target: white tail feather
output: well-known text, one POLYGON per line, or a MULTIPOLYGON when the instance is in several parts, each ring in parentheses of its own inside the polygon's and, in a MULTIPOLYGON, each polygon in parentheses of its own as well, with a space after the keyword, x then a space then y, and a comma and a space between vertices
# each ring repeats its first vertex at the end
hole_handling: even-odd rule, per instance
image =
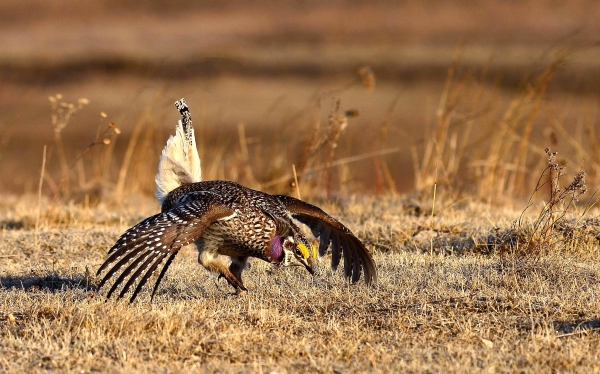
MULTIPOLYGON (((183 184, 188 183, 200 182, 202 180, 201 173, 201 164, 196 145, 194 133, 189 114, 181 119, 186 122, 178 121, 176 128, 176 133, 168 139, 167 143, 161 154, 158 167, 158 172, 155 178, 156 186, 155 194, 161 205, 168 193, 183 184)), ((187 106, 183 99, 175 103, 179 110, 178 102, 187 112, 187 106)))

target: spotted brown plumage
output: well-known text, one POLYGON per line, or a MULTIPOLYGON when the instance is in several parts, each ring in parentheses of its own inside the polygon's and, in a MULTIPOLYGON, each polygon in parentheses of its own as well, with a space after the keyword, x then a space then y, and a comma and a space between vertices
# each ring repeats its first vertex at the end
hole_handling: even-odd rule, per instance
POLYGON ((296 220, 310 227, 314 236, 319 238, 319 255, 323 257, 331 247, 331 266, 335 270, 344 258, 344 276, 355 284, 363 273, 366 284, 373 284, 377 278, 377 271, 371 256, 365 246, 348 228, 316 206, 288 196, 272 195, 246 187, 231 181, 206 181, 187 183, 181 181, 198 179, 200 160, 193 160, 197 173, 178 162, 171 166, 169 159, 187 159, 183 157, 172 157, 170 145, 192 144, 195 148, 190 114, 185 103, 178 102, 178 109, 183 113, 179 126, 187 126, 188 132, 178 131, 176 136, 192 135, 184 144, 176 138, 170 138, 161 157, 162 163, 157 176, 157 195, 161 204, 161 212, 142 221, 125 232, 108 252, 108 257, 98 270, 97 274, 107 271, 99 285, 101 289, 109 280, 116 278, 106 296, 111 297, 120 287, 119 298, 132 290, 130 301, 134 300, 151 277, 160 269, 151 294, 152 298, 174 258, 182 247, 194 243, 198 251, 198 261, 202 266, 224 278, 235 290, 246 290, 242 280, 242 273, 250 256, 279 266, 302 265, 312 274, 313 261, 309 250, 301 250, 312 246, 297 225, 296 220), (232 262, 227 267, 219 260, 219 256, 228 256, 232 262), (173 185, 173 181, 181 185, 165 193, 164 186, 173 185))

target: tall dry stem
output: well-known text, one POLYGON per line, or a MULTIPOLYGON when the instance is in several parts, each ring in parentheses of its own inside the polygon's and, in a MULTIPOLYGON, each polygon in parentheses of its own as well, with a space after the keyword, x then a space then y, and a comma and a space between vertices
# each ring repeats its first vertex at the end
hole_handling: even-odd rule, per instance
POLYGON ((38 248, 40 222, 41 210, 42 190, 45 172, 46 164, 46 154, 47 148, 44 144, 43 150, 42 167, 41 165, 40 177, 38 187, 38 200, 36 216, 35 227, 34 243, 34 247, 38 248))
MULTIPOLYGON (((61 176, 60 181, 57 185, 51 176, 46 173, 45 178, 53 190, 53 202, 57 199, 60 193, 65 198, 70 198, 72 193, 72 189, 70 185, 70 174, 75 167, 78 167, 80 186, 85 191, 85 180, 85 172, 82 165, 83 159, 89 151, 100 145, 108 146, 116 137, 121 132, 112 122, 107 125, 100 125, 92 142, 77 154, 74 160, 69 164, 63 149, 62 156, 58 157, 61 159, 61 176)), ((61 102, 62 96, 59 95, 49 98, 53 108, 52 123, 55 129, 55 142, 60 150, 62 146, 62 139, 59 135, 67 125, 70 118, 73 114, 88 104, 87 99, 80 99, 77 106, 61 102)), ((101 113, 101 118, 106 118, 106 114, 101 113)), ((106 157, 101 158, 106 160, 106 157)))
POLYGON ((243 166, 244 174, 246 178, 253 188, 260 189, 260 184, 254 176, 248 148, 248 143, 245 130, 245 125, 242 123, 238 123, 238 137, 240 149, 241 159, 243 166))
POLYGON ((63 98, 61 94, 48 97, 51 107, 51 122, 54 132, 54 140, 58 155, 62 174, 60 183, 63 188, 64 195, 68 198, 71 193, 71 187, 69 181, 70 169, 65 150, 61 134, 68 124, 71 118, 86 105, 90 102, 84 98, 79 99, 76 104, 63 101, 63 98))
POLYGON ((153 109, 163 92, 161 91, 156 94, 150 104, 145 109, 142 115, 138 119, 134 128, 130 139, 119 171, 115 194, 117 201, 122 201, 126 182, 128 174, 136 147, 143 129, 151 115, 153 109))
POLYGON ((527 149, 530 139, 531 132, 533 128, 534 122, 540 110, 543 98, 549 84, 557 69, 564 60, 564 56, 561 55, 556 58, 545 71, 540 78, 540 82, 535 89, 535 100, 530 110, 527 120, 524 125, 518 147, 512 162, 516 166, 517 170, 509 180, 506 193, 511 196, 515 191, 523 189, 523 182, 525 177, 525 173, 520 171, 527 166, 527 149))

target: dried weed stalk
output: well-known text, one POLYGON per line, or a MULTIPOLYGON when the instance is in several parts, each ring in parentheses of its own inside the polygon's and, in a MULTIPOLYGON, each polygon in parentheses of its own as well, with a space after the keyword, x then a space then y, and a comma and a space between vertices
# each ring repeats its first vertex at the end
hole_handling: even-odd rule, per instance
MULTIPOLYGON (((85 98, 80 98, 76 104, 63 101, 63 98, 61 94, 48 97, 51 107, 51 122, 54 132, 54 140, 58 155, 62 174, 61 180, 65 180, 69 178, 70 169, 64 147, 61 134, 68 124, 72 116, 73 116, 82 109, 86 105, 90 102, 85 98)), ((70 186, 66 182, 63 193, 67 196, 70 196, 70 186)))
MULTIPOLYGON (((312 165, 314 161, 321 152, 326 152, 324 156, 324 164, 331 164, 340 140, 348 125, 348 119, 358 116, 358 111, 354 110, 348 110, 340 114, 340 100, 335 101, 334 108, 329 117, 329 125, 325 128, 321 130, 320 124, 317 120, 311 130, 311 134, 307 138, 302 155, 296 165, 297 177, 298 181, 305 173, 308 168, 312 165)), ((331 188, 331 177, 332 175, 331 168, 325 168, 323 180, 325 180, 327 195, 330 196, 331 188)), ((288 183, 291 192, 296 191, 296 181, 292 178, 288 183)))
POLYGON ((537 257, 542 253, 546 253, 560 246, 564 246, 574 238, 573 231, 577 229, 577 225, 565 224, 569 217, 573 215, 572 209, 581 196, 587 191, 585 180, 585 171, 581 170, 575 176, 572 182, 562 188, 559 184, 560 180, 564 175, 564 168, 556 160, 556 152, 551 152, 550 148, 546 148, 545 151, 548 157, 547 164, 539 179, 535 189, 528 202, 528 206, 523 212, 516 224, 518 228, 525 230, 526 234, 524 243, 516 250, 517 254, 533 257, 537 257), (526 210, 531 206, 534 195, 544 189, 549 189, 549 198, 533 223, 528 227, 523 221, 523 216, 526 210))
MULTIPOLYGON (((498 83, 486 84, 489 66, 484 67, 479 77, 470 72, 459 74, 458 59, 449 67, 445 86, 440 98, 433 124, 422 141, 412 145, 411 149, 413 161, 416 191, 428 191, 433 184, 435 165, 439 167, 439 185, 460 190, 464 187, 473 189, 478 198, 494 204, 510 203, 514 197, 525 196, 534 188, 536 180, 530 178, 529 170, 535 156, 545 157, 542 146, 536 145, 532 136, 541 116, 545 116, 551 110, 543 103, 547 90, 558 69, 564 62, 568 51, 559 50, 538 76, 525 77, 515 95, 504 109, 498 103, 498 83)), ((588 157, 578 146, 570 143, 580 157, 593 161, 593 157, 588 157)))
MULTIPOLYGON (((109 173, 116 136, 122 133, 112 121, 107 124, 102 121, 108 117, 103 111, 100 115, 101 119, 94 139, 89 145, 78 153, 73 161, 69 163, 64 147, 61 134, 68 124, 72 116, 89 104, 89 100, 82 98, 75 103, 64 102, 61 94, 48 97, 51 104, 51 122, 54 129, 54 139, 59 159, 61 174, 60 181, 57 185, 50 175, 46 174, 46 179, 53 190, 55 200, 60 195, 68 199, 72 197, 73 189, 71 185, 71 172, 77 166, 79 190, 84 192, 105 182, 109 177, 109 173), (83 158, 89 151, 99 145, 104 146, 103 151, 93 160, 94 166, 92 181, 87 180, 83 158)), ((89 196, 86 192, 85 201, 89 203, 89 196)))
POLYGON ((358 70, 358 74, 364 87, 369 91, 370 91, 374 90, 376 83, 376 78, 374 73, 370 66, 363 66, 358 70))

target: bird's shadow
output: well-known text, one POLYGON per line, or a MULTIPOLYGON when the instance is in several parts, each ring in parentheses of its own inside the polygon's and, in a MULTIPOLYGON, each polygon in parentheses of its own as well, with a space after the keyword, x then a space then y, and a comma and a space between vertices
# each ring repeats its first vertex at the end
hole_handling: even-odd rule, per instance
POLYGON ((580 332, 583 333, 587 331, 593 331, 600 330, 600 319, 591 319, 589 320, 567 321, 561 322, 555 325, 555 329, 558 334, 568 335, 580 332))
POLYGON ((27 292, 41 291, 44 292, 52 292, 63 291, 71 289, 78 289, 86 291, 95 291, 97 288, 91 277, 87 274, 71 274, 67 275, 56 272, 48 272, 41 275, 33 274, 4 275, 0 276, 0 289, 21 289, 27 292))
POLYGON ((0 220, 0 229, 13 230, 21 230, 27 227, 27 223, 23 220, 0 220))

